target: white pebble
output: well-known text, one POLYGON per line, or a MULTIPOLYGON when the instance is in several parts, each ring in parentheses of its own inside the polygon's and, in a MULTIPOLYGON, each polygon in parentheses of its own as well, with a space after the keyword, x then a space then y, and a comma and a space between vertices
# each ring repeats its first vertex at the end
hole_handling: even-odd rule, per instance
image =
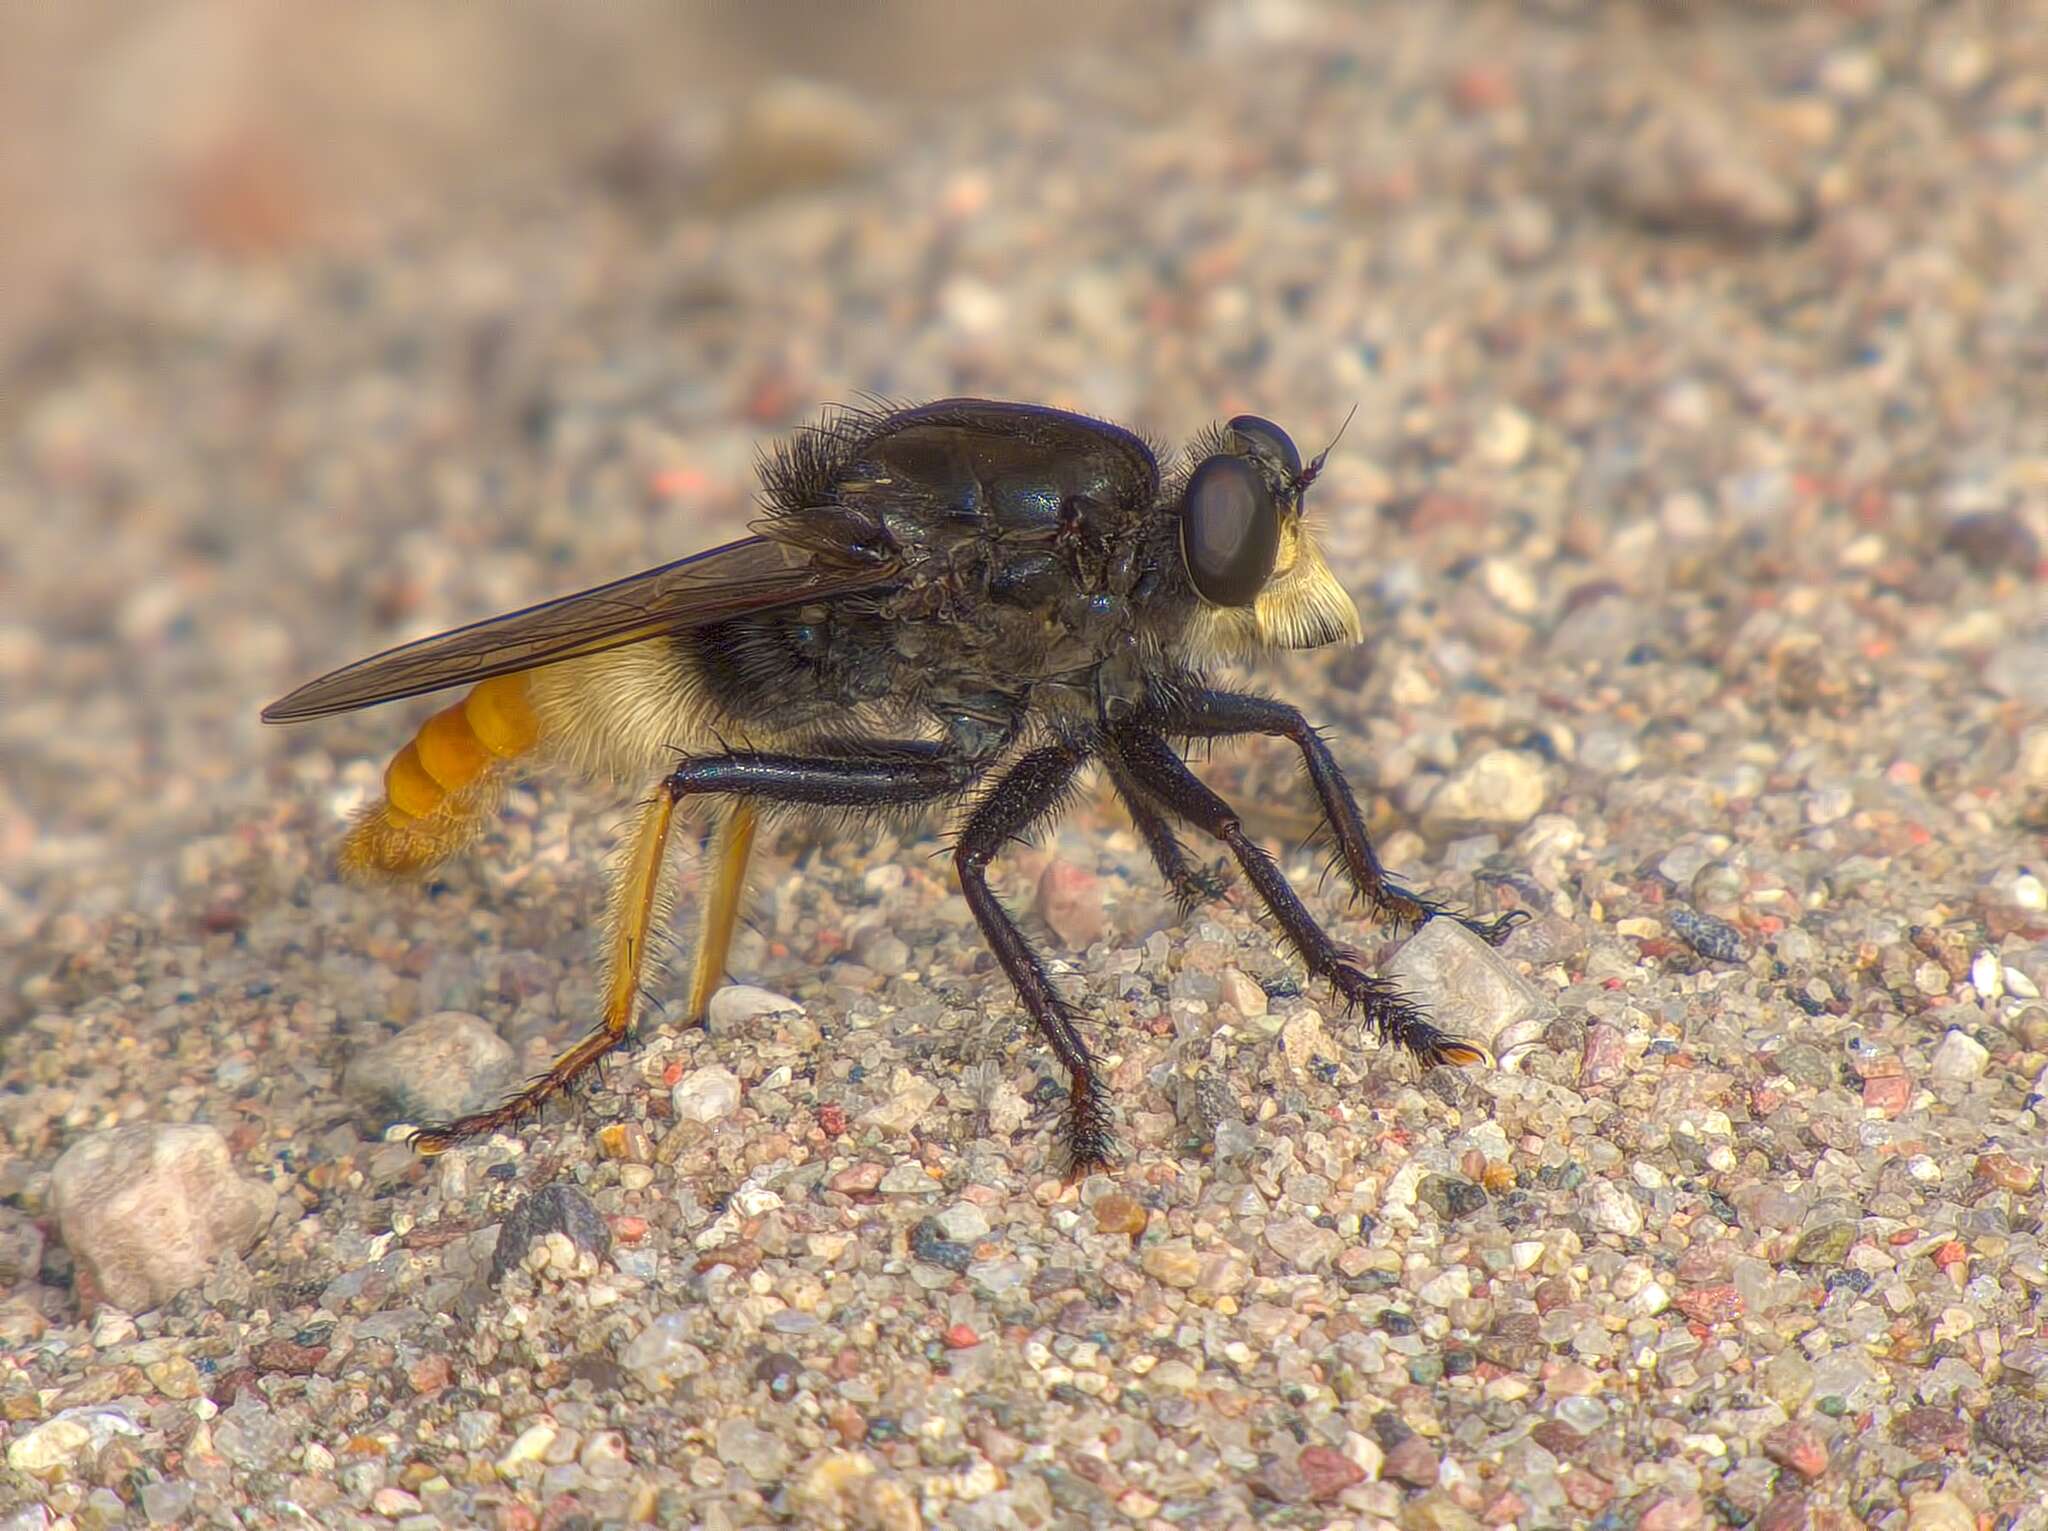
POLYGON ((1979 952, 1974 959, 1971 968, 1971 983, 1981 998, 1994 999, 2001 997, 2005 991, 2003 964, 1996 953, 1986 949, 1979 952))
POLYGON ((1951 1083, 1967 1083, 1982 1077, 1990 1057, 1988 1050, 1962 1031, 1952 1029, 1946 1035, 1930 1062, 1930 1075, 1934 1080, 1951 1083))
POLYGON ((709 1123, 728 1115, 738 1107, 741 1097, 741 1082, 731 1070, 719 1065, 710 1065, 692 1071, 674 1086, 671 1097, 674 1114, 678 1120, 709 1123))
POLYGON ((135 1313, 150 1309, 203 1280, 220 1257, 249 1250, 269 1224, 278 1198, 272 1187, 237 1175, 226 1140, 210 1125, 147 1124, 94 1133, 78 1140, 57 1160, 52 1172, 52 1198, 65 1244, 94 1275, 110 1303, 135 1313))
POLYGON ((1632 1237, 1640 1234, 1644 1226, 1644 1216, 1640 1205, 1617 1183, 1604 1179, 1594 1179, 1587 1187, 1588 1212, 1594 1227, 1601 1231, 1632 1237))
POLYGON ((802 1013, 803 1006, 791 998, 753 985, 736 984, 724 986, 715 991, 709 1003, 707 1021, 714 1034, 725 1028, 740 1025, 761 1017, 802 1013))

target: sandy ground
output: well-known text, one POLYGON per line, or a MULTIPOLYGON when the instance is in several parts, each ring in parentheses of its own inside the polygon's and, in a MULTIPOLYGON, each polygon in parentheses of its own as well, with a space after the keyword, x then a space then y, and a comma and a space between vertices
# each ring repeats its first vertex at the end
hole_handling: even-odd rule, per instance
POLYGON ((303 31, 218 4, 36 25, 0 186, 38 232, 11 241, 0 392, 0 1525, 1233 1525, 1978 1528, 2048 1524, 2042 1096, 2048 1037, 2048 12, 2027 4, 1320 6, 1263 0, 956 35, 887 10, 868 28, 691 29, 629 12, 599 32, 523 8, 489 42, 382 7, 303 31), (745 524, 756 447, 828 402, 863 395, 1034 398, 1124 420, 1170 440, 1249 408, 1319 445, 1359 406, 1316 497, 1328 548, 1365 614, 1364 647, 1278 663, 1257 678, 1329 725, 1393 866, 1438 897, 1536 915, 1496 957, 1433 930, 1398 952, 1316 877, 1305 792, 1276 748, 1221 751, 1204 773, 1249 807, 1325 918, 1513 1066, 1425 1076, 1365 1037, 1235 896, 1180 923, 1127 825, 1098 800, 998 867, 998 887, 1045 934, 1111 1065, 1125 1162, 1072 1188, 1054 1173, 1053 1069, 981 948, 931 830, 771 844, 713 1034, 650 1026, 600 1090, 511 1136, 424 1163, 386 1131, 543 1062, 590 1020, 604 859, 630 795, 543 781, 513 793, 486 845, 419 892, 337 883, 332 844, 424 706, 265 730, 257 708, 303 678, 392 642, 681 555, 745 524), (74 1144, 115 1153, 101 1183, 61 1192, 52 1167, 74 1144), (145 1151, 179 1183, 124 1202, 145 1151))

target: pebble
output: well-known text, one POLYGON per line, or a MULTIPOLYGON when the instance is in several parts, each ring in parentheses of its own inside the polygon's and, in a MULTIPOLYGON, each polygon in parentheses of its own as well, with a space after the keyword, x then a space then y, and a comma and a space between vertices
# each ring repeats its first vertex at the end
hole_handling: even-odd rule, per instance
POLYGON ((1985 1440, 2022 1461, 2038 1464, 2048 1463, 2048 1401, 2011 1390, 2000 1390, 1979 1418, 1978 1429, 1985 1440))
POLYGON ((1091 1208, 1099 1233, 1122 1234, 1136 1237, 1144 1232, 1148 1224, 1148 1215, 1143 1205, 1134 1198, 1120 1192, 1105 1195, 1099 1198, 1091 1208))
POLYGON ((1305 1217, 1297 1216, 1279 1219, 1269 1223, 1265 1231, 1265 1241, 1281 1258, 1298 1270, 1307 1271, 1320 1269, 1334 1259, 1341 1247, 1341 1241, 1334 1232, 1305 1217))
POLYGON ((928 1125, 928 1118, 940 1099, 941 1092, 937 1084, 923 1075, 904 1068, 891 1077, 889 1096, 860 1117, 861 1123, 892 1136, 904 1136, 928 1125))
POLYGON ((552 1423, 539 1422, 522 1431, 505 1453, 498 1458, 494 1465, 495 1471, 502 1477, 515 1477, 522 1468, 539 1463, 545 1458, 557 1439, 559 1432, 552 1423))
POLYGON ((33 1219, 13 1208, 0 1206, 0 1288, 11 1288, 37 1275, 41 1269, 45 1246, 44 1234, 33 1219))
POLYGON ((1381 1472, 1383 1478, 1421 1488, 1433 1487, 1437 1482, 1441 1471, 1441 1454, 1422 1435, 1410 1434, 1385 1449, 1381 1472))
POLYGON ((1255 980, 1238 968, 1230 967, 1218 975, 1219 997, 1221 1001, 1234 1007, 1241 1017, 1255 1019, 1268 1013, 1270 1001, 1265 989, 1255 980))
POLYGON ((346 1092, 388 1120, 411 1122, 443 1120, 492 1105, 517 1086, 517 1060, 513 1048, 480 1016, 457 1010, 444 1010, 416 1021, 383 1043, 366 1049, 350 1060, 343 1082, 346 1092))
POLYGON ((672 1311, 658 1314, 620 1351, 620 1364, 656 1393, 667 1392, 682 1380, 703 1373, 710 1363, 704 1351, 690 1339, 694 1323, 690 1314, 672 1311))
POLYGON ((717 1426, 716 1447, 718 1457, 729 1466, 741 1469, 759 1485, 778 1483, 787 1471, 790 1459, 789 1446, 778 1437, 742 1417, 728 1417, 717 1426))
POLYGON ((1840 1264, 1857 1237, 1857 1224, 1846 1221, 1828 1221, 1816 1225, 1804 1231, 1793 1248, 1790 1259, 1797 1264, 1831 1266, 1840 1264))
POLYGON ((1802 1421, 1791 1421, 1766 1433, 1761 1444, 1765 1455, 1809 1481, 1817 1480, 1828 1468, 1829 1455, 1826 1443, 1812 1425, 1802 1421))
POLYGON ((971 1202, 957 1202, 935 1214, 933 1219, 946 1239, 970 1245, 980 1242, 988 1237, 992 1230, 988 1217, 981 1207, 971 1202))
POLYGON ((1363 1481, 1366 1475, 1363 1469, 1343 1452, 1327 1446, 1309 1445, 1302 1449, 1296 1462, 1306 1484, 1306 1497, 1310 1502, 1321 1503, 1336 1499, 1345 1490, 1363 1481))
POLYGON ((1644 1214, 1640 1203, 1616 1182, 1602 1178, 1588 1180, 1584 1193, 1587 1215, 1595 1230, 1633 1238, 1641 1234, 1644 1226, 1644 1214))
POLYGON ((7 1464, 10 1470, 35 1477, 47 1476, 65 1468, 93 1446, 93 1432, 83 1420, 75 1417, 60 1416, 35 1427, 10 1442, 7 1449, 7 1464))
POLYGON ((1434 1023, 1453 1035, 1491 1046, 1510 1036, 1539 1030, 1559 1013, 1555 997, 1518 973, 1499 953, 1452 919, 1432 920, 1410 937, 1384 966, 1384 977, 1425 1005, 1434 1023))
POLYGON ((1244 1290, 1250 1280, 1252 1272, 1250 1262, 1234 1251, 1215 1251, 1201 1257, 1192 1289, 1203 1299, 1212 1303, 1219 1298, 1234 1295, 1244 1290))
POLYGON ((609 1256, 612 1238, 610 1227, 584 1193, 571 1184, 559 1182, 543 1186, 523 1198, 503 1221, 492 1258, 490 1276, 493 1285, 527 1262, 530 1250, 553 1234, 563 1236, 571 1248, 594 1263, 609 1256))
POLYGON ((1147 1275, 1164 1285, 1180 1289, 1193 1288, 1201 1271, 1201 1262, 1191 1243, 1184 1239, 1172 1239, 1148 1246, 1143 1251, 1140 1264, 1147 1275))
POLYGON ((1729 1323, 1741 1316, 1744 1305, 1737 1287, 1729 1282, 1685 1290, 1673 1299, 1673 1305, 1694 1322, 1708 1325, 1729 1323))
POLYGON ((1101 881, 1091 870, 1057 856, 1046 863, 1038 881, 1034 905, 1035 913, 1069 951, 1082 951, 1103 937, 1107 921, 1101 881))
POLYGON ((2022 733, 2017 749, 2016 774, 2024 785, 2035 788, 2048 788, 2048 723, 2033 725, 2022 733))
POLYGON ((723 1065, 711 1064, 694 1069, 677 1082, 671 1092, 671 1106, 676 1120, 706 1124, 722 1120, 738 1109, 742 1096, 742 1085, 737 1075, 723 1065))
POLYGON ((727 984, 714 991, 707 1007, 707 1025, 714 1034, 723 1035, 758 1019, 803 1014, 805 1008, 794 999, 767 989, 747 984, 727 984))
POLYGON ((1983 1076, 1990 1058, 1989 1050, 1961 1030, 1952 1029, 1947 1032, 1930 1060, 1929 1077, 1933 1082, 1949 1084, 1968 1084, 1983 1076))
POLYGON ((51 1174, 51 1197, 63 1240, 111 1304, 135 1313, 154 1308, 203 1280, 221 1258, 249 1251, 268 1226, 277 1206, 277 1194, 269 1186, 236 1175, 225 1139, 211 1126, 145 1124, 90 1134, 78 1140, 56 1161, 51 1174))
POLYGON ((1520 750, 1493 749, 1442 781, 1431 793, 1422 811, 1422 831, 1432 839, 1445 840, 1491 831, 1513 831, 1532 820, 1543 808, 1547 792, 1543 763, 1534 755, 1520 750))
POLYGON ((1957 1495, 1946 1491, 1927 1491, 1911 1495, 1908 1500, 1906 1531, 1977 1531, 1978 1521, 1975 1511, 1957 1495))
MULTIPOLYGON (((1529 416, 1511 406, 1501 405, 1489 412, 1474 440, 1474 451, 1489 466, 1502 469, 1514 468, 1527 457, 1535 439, 1535 426, 1529 416)), ((1503 600, 1502 604, 1523 615, 1536 609, 1533 597, 1525 604, 1519 605, 1503 600)), ((1489 578, 1488 582, 1490 593, 1493 581, 1489 578)))
POLYGON ((1740 931, 1727 921, 1678 905, 1670 910, 1668 916, 1673 931, 1697 953, 1713 961, 1732 963, 1741 962, 1743 954, 1743 939, 1740 931))

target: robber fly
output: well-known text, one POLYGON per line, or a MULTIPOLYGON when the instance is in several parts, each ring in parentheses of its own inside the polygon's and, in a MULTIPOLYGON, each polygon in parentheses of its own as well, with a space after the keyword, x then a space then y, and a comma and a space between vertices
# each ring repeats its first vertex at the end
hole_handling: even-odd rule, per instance
MULTIPOLYGON (((1389 1041, 1432 1063, 1486 1063, 1485 1049, 1451 1037, 1321 928, 1233 808, 1187 769, 1175 745, 1255 734, 1282 737, 1299 750, 1343 874, 1379 915, 1408 927, 1448 911, 1397 887, 1381 868, 1351 790, 1320 733, 1291 705, 1210 685, 1217 664, 1361 638, 1358 611, 1319 553, 1303 505, 1328 452, 1307 464, 1279 426, 1248 415, 1202 434, 1171 472, 1142 438, 1118 426, 1045 407, 959 398, 908 409, 834 411, 763 459, 765 510, 751 537, 580 593, 404 645, 311 682, 264 710, 266 722, 299 721, 465 684, 467 696, 429 718, 384 772, 385 796, 359 814, 340 849, 342 868, 357 875, 417 877, 475 839, 513 776, 544 764, 656 786, 612 885, 600 1023, 522 1090, 494 1109, 421 1128, 414 1140, 427 1153, 534 1115, 630 1035, 652 934, 666 924, 672 895, 663 865, 678 805, 703 799, 711 862, 684 1016, 700 1022, 722 976, 760 815, 784 811, 856 817, 961 805, 952 856, 968 907, 1034 1025, 1069 1077, 1062 1142, 1073 1174, 1107 1164, 1114 1146, 1109 1108, 1076 1013, 986 879, 992 857, 1057 814, 1084 766, 1099 765, 1184 910, 1220 892, 1220 882, 1183 851, 1176 825, 1220 841, 1305 963, 1389 1041)), ((1511 927, 1456 917, 1492 942, 1511 927)))

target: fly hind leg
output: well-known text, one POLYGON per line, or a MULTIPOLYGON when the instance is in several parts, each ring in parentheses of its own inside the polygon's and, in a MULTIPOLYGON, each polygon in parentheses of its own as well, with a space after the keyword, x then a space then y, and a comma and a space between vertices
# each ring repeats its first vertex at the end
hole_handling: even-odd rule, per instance
POLYGON ((758 809, 743 799, 732 804, 721 817, 708 845, 709 876, 703 899, 699 941, 696 946, 684 1014, 685 1024, 705 1024, 710 1000, 725 975, 732 939, 744 902, 746 873, 758 821, 758 809))
POLYGON ((648 967, 647 954, 652 933, 665 920, 669 898, 663 867, 677 798, 663 790, 648 803, 627 856, 613 884, 608 914, 609 941, 604 1003, 599 1024, 520 1091, 493 1108, 447 1122, 426 1124, 412 1135, 413 1147, 425 1154, 441 1153, 458 1141, 500 1130, 535 1114, 628 1040, 648 967))
POLYGON ((662 865, 674 810, 684 797, 708 795, 734 799, 721 830, 716 883, 707 902, 707 930, 718 950, 699 954, 692 982, 692 1007, 714 987, 738 907, 745 857, 758 805, 769 803, 860 812, 923 804, 965 791, 984 767, 977 758, 922 741, 850 743, 831 755, 809 756, 737 752, 686 760, 665 780, 649 807, 613 900, 612 959, 601 1023, 518 1094, 491 1110, 423 1128, 412 1139, 421 1152, 436 1153, 462 1139, 494 1131, 533 1115, 627 1039, 645 974, 648 937, 667 907, 662 865))

